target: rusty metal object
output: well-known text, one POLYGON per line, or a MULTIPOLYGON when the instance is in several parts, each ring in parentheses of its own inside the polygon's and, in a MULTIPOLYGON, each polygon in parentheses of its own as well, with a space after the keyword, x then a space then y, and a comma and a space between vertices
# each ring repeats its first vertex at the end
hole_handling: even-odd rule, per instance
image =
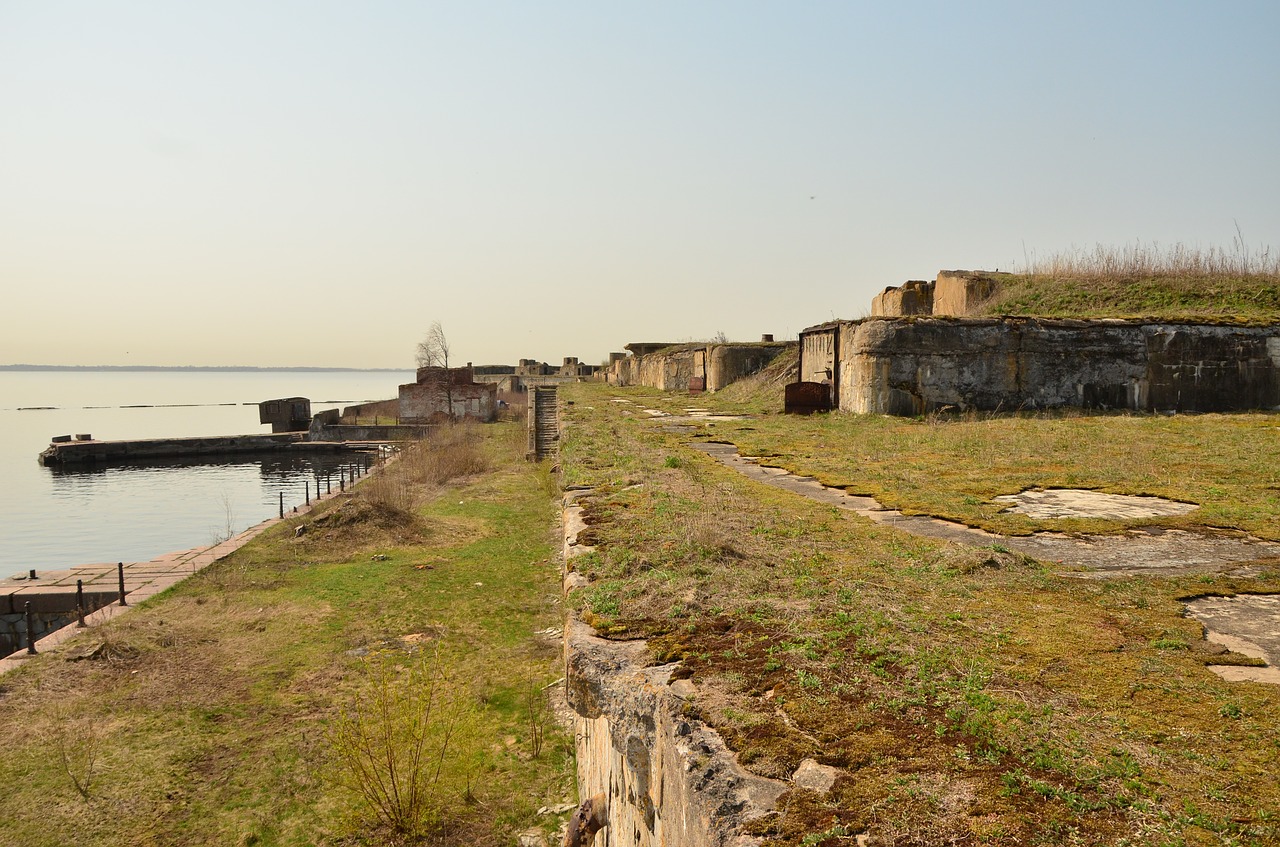
POLYGON ((607 825, 607 796, 603 793, 598 793, 582 802, 569 820, 562 847, 589 847, 593 843, 595 834, 607 825))
POLYGON ((831 385, 827 383, 809 382, 797 382, 786 385, 784 391, 784 411, 788 414, 800 414, 804 415, 831 410, 831 385))

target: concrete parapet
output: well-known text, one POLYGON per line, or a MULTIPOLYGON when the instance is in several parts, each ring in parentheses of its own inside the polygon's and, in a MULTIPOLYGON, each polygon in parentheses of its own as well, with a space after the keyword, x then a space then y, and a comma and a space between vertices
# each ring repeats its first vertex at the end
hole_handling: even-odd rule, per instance
POLYGON ((837 404, 844 411, 916 415, 944 408, 959 410, 1007 410, 1071 407, 1155 411, 1232 411, 1280 408, 1280 326, 1252 327, 1193 324, 1166 324, 1116 320, 1045 320, 1025 318, 960 319, 904 319, 844 323, 839 329, 837 404))
POLYGON ((953 316, 964 316, 973 314, 976 308, 992 297, 996 291, 997 283, 993 277, 981 271, 939 271, 933 289, 932 309, 927 314, 953 316))
MULTIPOLYGON (((744 833, 746 823, 770 812, 789 784, 747 773, 714 730, 687 714, 686 703, 697 696, 697 688, 687 679, 673 679, 678 663, 653 666, 644 641, 617 642, 601 638, 585 623, 571 617, 565 628, 566 696, 572 710, 577 752, 579 795, 590 798, 593 813, 603 808, 605 843, 655 847, 670 845, 696 847, 750 847, 760 840, 744 833)), ((565 511, 566 568, 572 568, 577 533, 584 527, 579 508, 570 502, 565 511)), ((566 572, 565 592, 585 584, 580 574, 566 572)))
POLYGON ((911 280, 898 287, 888 287, 873 298, 871 312, 872 316, 894 317, 912 315, 927 315, 933 313, 935 300, 934 283, 929 281, 911 280))

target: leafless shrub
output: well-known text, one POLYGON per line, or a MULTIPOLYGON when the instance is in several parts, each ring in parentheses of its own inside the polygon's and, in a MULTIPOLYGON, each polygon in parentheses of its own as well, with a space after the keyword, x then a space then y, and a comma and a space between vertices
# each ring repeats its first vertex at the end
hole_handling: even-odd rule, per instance
POLYGON ((370 811, 382 822, 399 834, 416 835, 437 824, 450 803, 460 799, 469 781, 468 754, 477 713, 476 700, 435 651, 405 669, 389 662, 377 662, 368 667, 365 684, 355 693, 330 726, 328 738, 339 770, 339 782, 358 794, 370 811))
POLYGON ((97 726, 93 719, 75 718, 56 708, 53 715, 53 727, 50 732, 50 742, 59 763, 76 791, 84 801, 89 801, 102 741, 97 726))

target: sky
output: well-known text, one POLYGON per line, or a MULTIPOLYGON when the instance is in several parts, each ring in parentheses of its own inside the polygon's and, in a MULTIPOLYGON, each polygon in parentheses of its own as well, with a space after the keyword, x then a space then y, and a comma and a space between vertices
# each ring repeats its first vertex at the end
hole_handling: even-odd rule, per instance
POLYGON ((520 2, 0 0, 0 363, 412 367, 416 343, 439 320, 458 362, 598 361, 632 341, 787 338, 820 321, 866 315, 875 292, 946 269, 1016 269, 1031 259, 1102 245, 1152 244, 1231 248, 1240 236, 1251 251, 1280 243, 1280 2, 753 2, 520 2))

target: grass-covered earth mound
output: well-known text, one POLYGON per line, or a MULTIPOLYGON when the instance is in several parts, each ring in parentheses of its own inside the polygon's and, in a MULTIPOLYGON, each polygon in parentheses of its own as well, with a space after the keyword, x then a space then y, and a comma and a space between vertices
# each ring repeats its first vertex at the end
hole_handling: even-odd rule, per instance
POLYGON ((1105 318, 1151 318, 1167 321, 1280 324, 1280 258, 1267 251, 1252 254, 1238 247, 1232 252, 1136 245, 1123 248, 1098 247, 1091 251, 1076 251, 1030 262, 1023 273, 995 275, 998 291, 975 312, 979 315, 1024 315, 1040 317, 1105 318))

